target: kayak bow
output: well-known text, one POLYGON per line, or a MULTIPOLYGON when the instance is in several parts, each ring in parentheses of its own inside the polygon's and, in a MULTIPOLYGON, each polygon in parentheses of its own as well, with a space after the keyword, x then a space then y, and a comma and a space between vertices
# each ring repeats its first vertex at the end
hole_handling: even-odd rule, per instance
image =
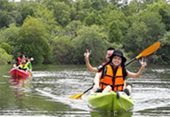
POLYGON ((21 70, 17 68, 13 68, 12 70, 11 68, 10 75, 12 78, 18 78, 23 77, 21 78, 26 78, 30 76, 29 72, 27 72, 23 70, 21 70))
POLYGON ((134 104, 134 103, 133 99, 129 96, 128 96, 123 92, 110 92, 108 93, 94 93, 89 95, 88 99, 89 107, 90 107, 96 110, 108 111, 112 111, 116 112, 121 111, 127 111, 133 108, 134 104))

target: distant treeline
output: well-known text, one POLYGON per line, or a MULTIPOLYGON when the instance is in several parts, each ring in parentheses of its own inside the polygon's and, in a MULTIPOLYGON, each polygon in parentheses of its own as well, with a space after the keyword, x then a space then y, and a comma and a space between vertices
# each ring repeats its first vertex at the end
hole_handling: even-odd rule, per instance
POLYGON ((31 1, 21 0, 21 2, 8 2, 8 0, 0 0, 0 64, 5 64, 10 61, 13 62, 17 56, 24 54, 34 58, 34 63, 41 64, 85 64, 83 53, 88 49, 93 51, 89 61, 93 64, 98 64, 105 60, 105 55, 107 47, 112 47, 123 51, 128 59, 131 59, 135 57, 146 48, 158 41, 161 41, 161 48, 148 58, 149 63, 157 63, 170 64, 170 5, 164 0, 134 0, 129 3, 125 0, 53 0, 35 0, 31 1))

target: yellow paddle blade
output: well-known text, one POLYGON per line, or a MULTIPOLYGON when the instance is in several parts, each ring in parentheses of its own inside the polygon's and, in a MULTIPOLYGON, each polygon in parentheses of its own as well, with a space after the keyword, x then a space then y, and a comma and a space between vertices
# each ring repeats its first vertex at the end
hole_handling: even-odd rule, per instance
POLYGON ((69 97, 69 98, 76 99, 81 99, 81 96, 85 93, 83 92, 84 93, 74 95, 69 97))
POLYGON ((136 58, 136 59, 140 59, 139 58, 147 56, 151 54, 157 50, 160 46, 160 42, 157 42, 155 43, 149 47, 147 48, 139 54, 136 58))

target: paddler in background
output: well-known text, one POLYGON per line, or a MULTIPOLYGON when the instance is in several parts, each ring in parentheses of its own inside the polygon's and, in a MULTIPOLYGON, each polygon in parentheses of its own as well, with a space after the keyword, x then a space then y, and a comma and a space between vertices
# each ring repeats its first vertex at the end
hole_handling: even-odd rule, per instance
POLYGON ((17 62, 16 66, 17 64, 17 66, 20 65, 21 61, 24 60, 25 60, 25 55, 23 54, 22 55, 21 54, 19 58, 18 56, 16 60, 17 62))
POLYGON ((13 64, 13 68, 14 68, 20 65, 21 61, 24 60, 25 60, 25 55, 23 54, 21 55, 19 56, 21 57, 17 57, 16 62, 16 64, 13 64))
MULTIPOLYGON (((106 57, 105 55, 106 59, 106 62, 103 62, 100 66, 96 67, 92 67, 89 61, 89 57, 91 53, 91 51, 87 50, 86 53, 84 53, 86 64, 87 67, 89 71, 96 72, 97 72, 95 75, 94 80, 95 82, 95 78, 99 75, 98 70, 110 60, 110 58, 109 58, 113 53, 115 49, 113 47, 109 47, 106 51, 106 57)), ((96 92, 100 92, 101 90, 101 89, 97 87, 92 89, 94 90, 92 91, 96 92)), ((103 78, 103 76, 100 77, 103 78)))
POLYGON ((26 60, 21 60, 21 62, 19 66, 18 65, 18 69, 24 70, 24 71, 28 70, 28 63, 26 63, 26 60))
POLYGON ((27 63, 26 60, 22 60, 20 66, 19 64, 18 69, 25 70, 23 71, 28 71, 31 76, 34 75, 32 73, 32 69, 31 60, 27 60, 29 61, 27 63))
POLYGON ((29 70, 33 71, 32 70, 32 63, 30 63, 34 61, 34 58, 32 56, 29 60, 28 58, 28 66, 29 70))
MULTIPOLYGON (((108 62, 109 62, 110 58, 109 58, 113 53, 115 49, 113 47, 109 47, 108 49, 107 47, 106 53, 106 57, 105 55, 106 59, 106 62, 104 62, 100 65, 97 67, 92 67, 89 61, 89 57, 91 53, 91 50, 90 52, 87 48, 86 53, 84 53, 86 64, 87 67, 89 71, 96 72, 97 72, 95 75, 94 80, 95 82, 95 78, 97 78, 99 74, 98 72, 100 68, 108 62)), ((100 92, 101 90, 101 89, 97 87, 92 89, 94 90, 92 91, 96 92, 100 92)), ((100 77, 103 78, 103 76, 100 77)))
POLYGON ((25 56, 26 64, 28 62, 29 58, 26 54, 25 56))
POLYGON ((113 47, 109 47, 106 51, 106 62, 103 62, 102 65, 101 65, 98 67, 92 67, 89 61, 89 57, 91 53, 91 51, 87 50, 85 54, 84 52, 85 59, 86 61, 86 65, 89 71, 96 72, 98 72, 99 68, 100 68, 110 60, 110 58, 109 58, 113 53, 115 49, 113 47))
MULTIPOLYGON (((123 91, 125 87, 124 88, 125 81, 127 77, 127 76, 133 78, 139 78, 143 71, 143 70, 147 64, 148 63, 144 62, 144 59, 143 59, 139 61, 141 65, 141 66, 140 70, 136 73, 131 72, 127 70, 126 70, 125 66, 126 58, 124 57, 122 52, 118 50, 115 50, 113 54, 109 57, 111 59, 108 62, 99 69, 98 75, 95 76, 94 85, 94 89, 95 91, 98 87, 99 88, 103 91, 101 92, 122 91, 123 91), (103 78, 101 78, 102 76, 103 74, 103 78)), ((131 86, 130 85, 125 89, 130 93, 126 95, 130 95, 131 90, 131 86)))

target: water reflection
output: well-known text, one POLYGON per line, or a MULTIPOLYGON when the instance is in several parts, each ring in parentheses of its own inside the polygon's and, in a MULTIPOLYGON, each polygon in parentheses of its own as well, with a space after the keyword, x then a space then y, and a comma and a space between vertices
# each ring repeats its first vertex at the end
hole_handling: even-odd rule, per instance
POLYGON ((36 71, 33 72, 34 75, 32 79, 13 79, 9 78, 8 70, 10 70, 10 67, 0 67, 0 115, 23 115, 46 116, 76 117, 74 116, 81 117, 87 116, 96 117, 136 117, 161 116, 168 117, 170 113, 170 89, 170 76, 169 78, 170 71, 169 67, 167 68, 147 68, 143 75, 138 79, 128 79, 128 82, 133 84, 133 91, 132 96, 135 102, 135 106, 132 112, 118 113, 117 114, 100 112, 88 108, 87 103, 87 99, 89 92, 83 95, 81 100, 74 100, 67 97, 80 93, 91 87, 95 73, 88 72, 85 66, 52 66, 43 66, 35 68, 36 71))
POLYGON ((116 113, 117 114, 113 113, 109 112, 111 113, 107 112, 109 113, 103 112, 92 112, 90 113, 91 117, 132 117, 133 113, 134 112, 128 112, 116 113))
POLYGON ((20 99, 24 98, 27 92, 28 93, 27 89, 28 90, 29 90, 31 86, 30 80, 31 82, 32 78, 30 77, 26 78, 22 77, 18 78, 10 78, 10 84, 11 82, 10 87, 11 91, 12 91, 17 99, 17 100, 20 99))
POLYGON ((21 77, 19 78, 10 78, 11 84, 13 86, 17 85, 23 87, 29 86, 25 84, 29 84, 27 83, 33 79, 31 77, 25 78, 27 77, 21 77))

